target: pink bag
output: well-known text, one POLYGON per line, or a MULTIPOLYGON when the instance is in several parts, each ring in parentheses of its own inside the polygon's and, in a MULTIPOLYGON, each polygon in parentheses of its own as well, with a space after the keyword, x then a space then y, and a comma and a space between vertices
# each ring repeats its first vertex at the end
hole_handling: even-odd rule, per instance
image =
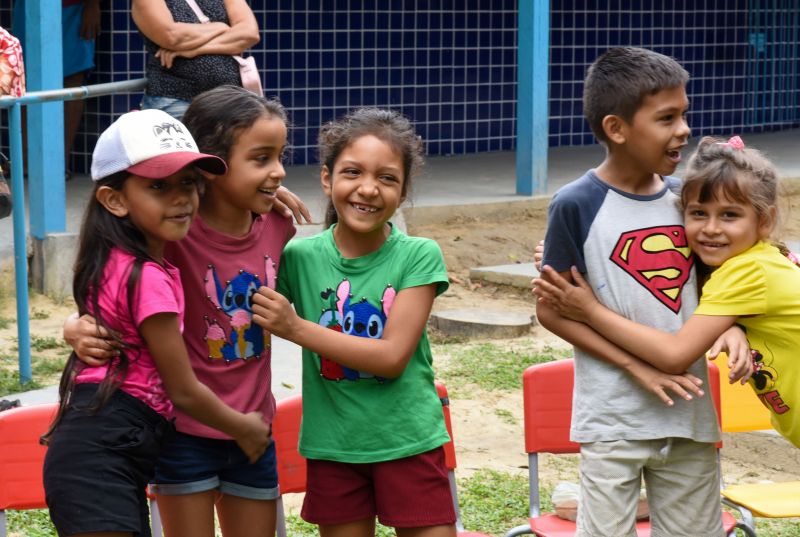
MULTIPOLYGON (((254 57, 250 56, 246 58, 239 55, 232 55, 233 59, 239 64, 240 75, 242 87, 263 97, 263 92, 260 75, 256 66, 254 57)), ((185 0, 198 18, 200 22, 204 24, 211 21, 203 12, 195 0, 185 0)))
POLYGON ((239 63, 242 86, 244 88, 259 95, 263 95, 263 92, 260 75, 256 66, 254 57, 250 56, 245 58, 241 56, 236 55, 232 57, 239 63))

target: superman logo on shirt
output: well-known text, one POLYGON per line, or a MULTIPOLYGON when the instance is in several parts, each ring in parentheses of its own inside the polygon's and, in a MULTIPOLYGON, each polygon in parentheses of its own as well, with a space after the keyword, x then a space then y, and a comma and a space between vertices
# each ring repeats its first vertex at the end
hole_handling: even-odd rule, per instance
POLYGON ((625 232, 620 237, 609 259, 629 274, 658 300, 676 314, 680 311, 682 288, 688 281, 693 263, 693 256, 688 246, 683 226, 676 225, 672 226, 660 226, 625 232))

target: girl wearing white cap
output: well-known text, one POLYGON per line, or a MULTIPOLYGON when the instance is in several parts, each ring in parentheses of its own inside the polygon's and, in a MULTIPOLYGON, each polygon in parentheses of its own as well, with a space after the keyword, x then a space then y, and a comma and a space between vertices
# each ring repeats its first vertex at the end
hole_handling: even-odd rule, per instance
POLYGON ((150 535, 146 491, 162 444, 172 435, 173 426, 167 419, 174 407, 234 438, 250 460, 258 459, 270 443, 270 430, 259 411, 244 413, 231 409, 195 377, 182 336, 184 300, 179 270, 164 259, 165 246, 186 236, 198 206, 198 169, 213 174, 224 174, 227 166, 221 158, 198 152, 194 139, 183 124, 158 109, 125 114, 101 134, 93 154, 92 173, 95 187, 84 216, 72 290, 81 315, 88 313, 118 341, 120 350, 115 358, 97 367, 81 363, 72 352, 61 379, 59 412, 44 439, 49 445, 44 467, 44 484, 50 515, 60 535, 150 535))

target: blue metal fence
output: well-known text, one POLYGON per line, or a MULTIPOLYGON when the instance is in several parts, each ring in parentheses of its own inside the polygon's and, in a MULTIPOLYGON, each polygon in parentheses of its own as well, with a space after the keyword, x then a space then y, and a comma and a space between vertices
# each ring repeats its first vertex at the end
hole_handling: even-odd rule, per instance
MULTIPOLYGON (((9 109, 10 128, 9 132, 11 160, 11 184, 13 208, 13 224, 18 337, 20 382, 25 383, 32 380, 30 346, 28 287, 28 273, 26 243, 26 227, 24 194, 21 106, 48 102, 76 100, 106 95, 141 91, 145 84, 145 79, 134 80, 29 93, 20 98, 0 97, 0 109, 9 109)), ((44 199, 40 209, 65 204, 66 200, 62 199, 44 199)), ((31 220, 44 221, 43 215, 31 215, 31 220)), ((63 173, 58 176, 58 181, 63 181, 63 173)), ((61 222, 61 227, 65 227, 65 222, 61 222)), ((30 210, 38 210, 32 206, 30 210)))

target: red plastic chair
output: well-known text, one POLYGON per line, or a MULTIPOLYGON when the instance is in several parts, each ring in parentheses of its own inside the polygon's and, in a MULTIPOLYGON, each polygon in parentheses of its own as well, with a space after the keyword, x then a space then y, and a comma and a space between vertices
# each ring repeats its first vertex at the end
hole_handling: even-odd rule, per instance
MULTIPOLYGON (((302 418, 302 396, 296 395, 278 402, 275 417, 272 424, 273 437, 276 445, 277 469, 281 494, 303 492, 306 488, 306 462, 297 449, 300 426, 302 418)), ((456 458, 454 446, 448 397, 446 387, 437 381, 436 386, 437 392, 442 402, 444 419, 451 441, 444 445, 446 466, 448 467, 450 484, 457 520, 456 525, 459 537, 489 537, 487 534, 465 531, 460 516, 454 471, 456 467, 456 458)), ((277 537, 286 537, 286 528, 285 515, 282 502, 279 498, 278 506, 277 537)))
MULTIPOLYGON (((513 528, 506 533, 505 537, 533 534, 539 537, 572 537, 576 530, 575 522, 562 519, 552 513, 542 513, 539 492, 538 453, 564 454, 580 452, 580 445, 569 440, 572 408, 574 359, 565 359, 532 366, 524 371, 523 380, 525 443, 529 459, 529 523, 513 528)), ((720 415, 719 372, 715 365, 709 363, 709 380, 715 407, 720 415)), ((735 529, 737 522, 729 513, 723 511, 723 527, 728 535, 735 529)), ((636 522, 637 537, 650 537, 650 521, 636 522)))
MULTIPOLYGON (((47 430, 58 408, 57 402, 20 407, 0 412, 0 537, 6 537, 7 533, 5 511, 9 509, 22 510, 47 508, 43 486, 43 466, 46 448, 40 444, 39 439, 47 430)), ((153 537, 161 537, 161 527, 156 505, 151 501, 153 537)))
POLYGON ((7 533, 5 511, 9 509, 22 510, 46 508, 42 477, 43 464, 46 448, 39 443, 39 439, 47 430, 57 409, 57 404, 53 403, 14 408, 0 413, 0 536, 5 537, 7 533))

